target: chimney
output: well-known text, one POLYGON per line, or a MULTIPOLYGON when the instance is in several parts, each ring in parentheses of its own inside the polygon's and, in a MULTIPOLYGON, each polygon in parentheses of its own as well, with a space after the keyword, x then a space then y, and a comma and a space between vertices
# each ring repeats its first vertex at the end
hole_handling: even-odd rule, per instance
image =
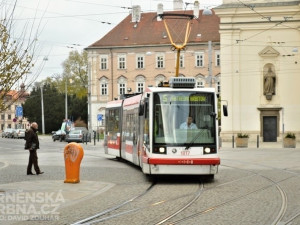
POLYGON ((157 5, 157 21, 162 21, 161 17, 158 16, 159 14, 163 14, 163 5, 164 4, 160 3, 157 5))
POLYGON ((138 5, 134 5, 132 8, 132 22, 135 23, 139 22, 140 21, 141 13, 141 7, 138 5))
POLYGON ((173 7, 175 11, 177 11, 182 10, 183 2, 182 0, 174 0, 173 3, 173 7))
POLYGON ((197 18, 199 18, 199 1, 195 1, 194 4, 194 16, 197 18))

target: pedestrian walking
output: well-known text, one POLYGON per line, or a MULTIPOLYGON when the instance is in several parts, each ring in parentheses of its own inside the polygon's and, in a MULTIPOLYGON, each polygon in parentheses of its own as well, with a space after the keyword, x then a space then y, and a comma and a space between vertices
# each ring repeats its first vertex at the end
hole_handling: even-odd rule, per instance
POLYGON ((38 124, 35 122, 34 121, 31 125, 30 129, 27 131, 25 132, 28 132, 25 137, 26 141, 25 148, 29 150, 29 160, 27 170, 27 175, 35 175, 33 172, 32 174, 32 166, 33 164, 34 168, 36 175, 43 174, 45 172, 41 172, 39 167, 38 164, 37 149, 39 149, 39 142, 37 132, 38 128, 38 124))

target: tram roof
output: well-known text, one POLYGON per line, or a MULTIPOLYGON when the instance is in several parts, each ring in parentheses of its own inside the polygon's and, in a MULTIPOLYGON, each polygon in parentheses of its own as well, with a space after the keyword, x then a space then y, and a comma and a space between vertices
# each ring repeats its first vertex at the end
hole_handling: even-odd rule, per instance
POLYGON ((121 100, 115 100, 108 102, 107 103, 106 108, 108 108, 121 107, 122 105, 123 100, 119 99, 121 100))
POLYGON ((124 99, 124 101, 123 105, 126 106, 137 104, 139 104, 142 96, 142 94, 138 94, 140 95, 135 95, 135 96, 124 99))
POLYGON ((145 91, 146 92, 191 92, 189 91, 206 92, 213 93, 215 92, 215 88, 206 87, 204 88, 179 88, 163 87, 147 87, 145 91))

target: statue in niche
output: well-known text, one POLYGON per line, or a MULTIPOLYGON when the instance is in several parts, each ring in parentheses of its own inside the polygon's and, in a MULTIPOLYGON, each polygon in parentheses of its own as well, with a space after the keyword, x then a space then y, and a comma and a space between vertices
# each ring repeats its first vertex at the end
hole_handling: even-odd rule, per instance
POLYGON ((275 86, 276 78, 275 71, 274 73, 271 66, 270 66, 267 71, 264 75, 264 95, 266 95, 267 100, 271 100, 272 99, 272 95, 275 95, 275 86))

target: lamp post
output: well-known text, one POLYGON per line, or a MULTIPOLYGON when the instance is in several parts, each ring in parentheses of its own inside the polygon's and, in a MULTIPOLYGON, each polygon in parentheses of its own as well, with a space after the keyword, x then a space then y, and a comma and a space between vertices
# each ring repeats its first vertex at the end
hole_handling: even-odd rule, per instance
POLYGON ((65 85, 65 119, 68 119, 68 111, 67 107, 68 107, 67 92, 67 80, 66 78, 65 85))
POLYGON ((42 134, 45 134, 45 130, 44 115, 44 109, 43 94, 43 85, 44 84, 40 83, 41 97, 41 102, 42 116, 42 134))
POLYGON ((70 84, 72 84, 73 80, 71 79, 67 79, 65 81, 65 119, 68 119, 68 104, 67 95, 68 91, 67 88, 67 84, 68 80, 69 80, 70 84))

